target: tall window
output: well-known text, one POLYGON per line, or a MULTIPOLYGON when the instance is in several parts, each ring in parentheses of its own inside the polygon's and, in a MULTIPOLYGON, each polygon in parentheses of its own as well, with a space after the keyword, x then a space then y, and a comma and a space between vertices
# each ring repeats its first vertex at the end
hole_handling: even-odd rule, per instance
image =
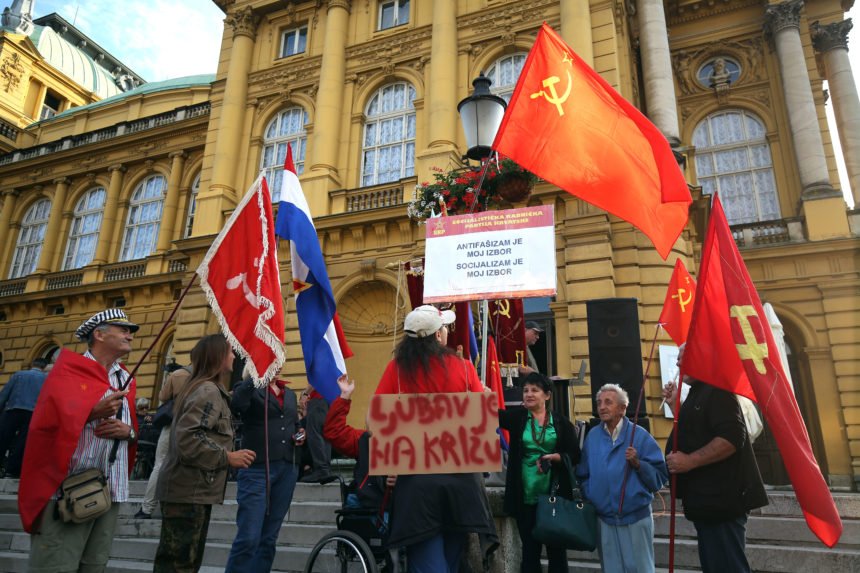
POLYGON ((200 175, 198 174, 193 182, 189 199, 185 226, 183 232, 182 238, 187 238, 191 236, 196 210, 196 203, 200 185, 200 175))
POLYGON ((693 137, 693 143, 696 147, 696 165, 699 181, 705 194, 719 193, 730 225, 772 220, 781 218, 770 150, 763 122, 752 113, 742 110, 730 110, 711 114, 696 127, 693 137))
POLYGON ((415 127, 416 117, 413 102, 415 98, 415 89, 407 83, 396 83, 385 86, 376 92, 366 109, 366 124, 364 128, 362 172, 362 186, 369 186, 394 181, 414 175, 415 137, 415 127))
POLYGON ((308 121, 308 115, 302 107, 293 107, 279 113, 267 126, 264 137, 264 148, 261 161, 261 169, 265 171, 265 175, 268 183, 273 203, 279 201, 284 162, 286 154, 287 144, 290 144, 296 169, 300 176, 303 172, 307 140, 307 135, 305 127, 308 121))
POLYGON ((491 89, 492 93, 502 98, 507 102, 509 102, 523 67, 527 54, 523 53, 519 53, 503 57, 495 61, 491 67, 487 70, 485 75, 492 81, 491 89))
POLYGON ((48 223, 51 207, 51 201, 47 199, 41 199, 31 206, 24 215, 14 255, 9 278, 19 278, 34 273, 39 258, 48 223))
POLYGON ((282 37, 280 57, 286 57, 302 53, 306 51, 307 35, 307 25, 302 27, 286 30, 282 33, 282 37))
POLYGON ((163 198, 166 187, 166 179, 160 175, 151 175, 138 185, 132 195, 129 205, 129 213, 120 258, 121 262, 148 257, 156 247, 162 211, 163 198))
POLYGON ((383 30, 408 23, 409 19, 409 0, 389 0, 387 1, 381 1, 379 5, 379 16, 378 29, 383 30))
POLYGON ((81 268, 89 264, 93 259, 97 246, 100 227, 102 219, 106 193, 104 187, 97 187, 90 190, 80 199, 75 207, 66 251, 62 268, 66 270, 81 268))

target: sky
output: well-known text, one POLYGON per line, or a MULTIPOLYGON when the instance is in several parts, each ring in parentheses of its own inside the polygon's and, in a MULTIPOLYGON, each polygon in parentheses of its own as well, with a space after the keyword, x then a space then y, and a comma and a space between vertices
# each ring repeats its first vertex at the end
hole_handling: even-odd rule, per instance
MULTIPOLYGON (((215 73, 221 42, 224 15, 212 0, 34 0, 34 18, 55 12, 74 25, 144 79, 151 82, 198 74, 215 73)), ((860 13, 860 6, 848 12, 848 17, 855 17, 855 26, 849 37, 849 55, 856 82, 860 77, 860 22, 856 18, 860 13)), ((833 138, 842 188, 849 206, 853 204, 833 116, 832 103, 828 102, 826 109, 833 138)), ((0 5, 11 5, 11 0, 0 0, 0 5)))

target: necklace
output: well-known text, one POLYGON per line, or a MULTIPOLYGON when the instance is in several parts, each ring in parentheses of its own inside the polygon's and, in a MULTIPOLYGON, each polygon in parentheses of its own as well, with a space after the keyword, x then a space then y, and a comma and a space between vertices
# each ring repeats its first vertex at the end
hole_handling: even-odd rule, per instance
POLYGON ((541 426, 541 429, 539 433, 536 432, 535 425, 535 419, 533 415, 531 418, 531 433, 533 440, 537 443, 542 444, 544 440, 545 434, 548 426, 549 420, 549 413, 545 411, 544 418, 544 422, 541 426))

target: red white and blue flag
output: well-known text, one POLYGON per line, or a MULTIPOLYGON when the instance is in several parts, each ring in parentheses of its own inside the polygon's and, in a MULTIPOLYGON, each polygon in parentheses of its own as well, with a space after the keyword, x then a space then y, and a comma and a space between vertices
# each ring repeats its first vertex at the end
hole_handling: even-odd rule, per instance
POLYGON ((291 147, 287 146, 278 214, 275 226, 275 235, 291 241, 291 265, 302 349, 309 383, 330 403, 340 394, 336 379, 346 373, 345 358, 351 357, 352 353, 347 344, 337 316, 335 301, 315 227, 293 163, 291 147))

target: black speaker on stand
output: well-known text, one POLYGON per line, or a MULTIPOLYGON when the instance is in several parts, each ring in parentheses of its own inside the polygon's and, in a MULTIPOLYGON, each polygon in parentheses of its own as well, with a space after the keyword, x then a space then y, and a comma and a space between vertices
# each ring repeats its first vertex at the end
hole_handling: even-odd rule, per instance
MULTIPOLYGON (((627 417, 634 419, 637 400, 642 386, 643 378, 642 355, 638 313, 638 301, 634 298, 592 299, 586 302, 591 378, 592 414, 597 418, 596 398, 597 392, 603 385, 611 383, 619 385, 628 393, 630 402, 627 409, 627 417)), ((639 424, 648 429, 649 424, 646 416, 644 396, 639 413, 639 424)))

